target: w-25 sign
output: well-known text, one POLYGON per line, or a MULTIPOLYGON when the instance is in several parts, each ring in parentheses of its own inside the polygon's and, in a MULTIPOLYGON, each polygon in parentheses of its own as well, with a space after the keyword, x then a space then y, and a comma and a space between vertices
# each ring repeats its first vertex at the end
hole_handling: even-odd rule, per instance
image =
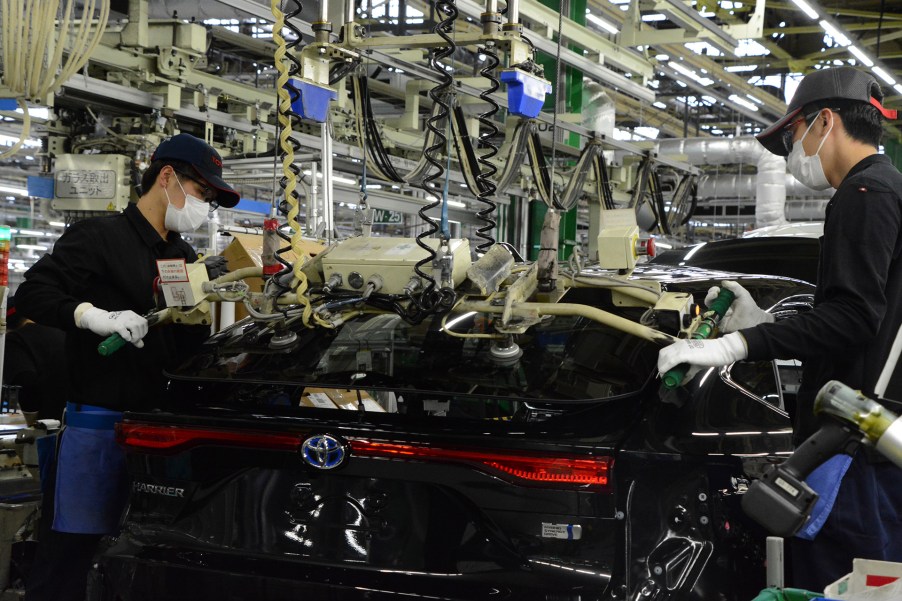
POLYGON ((372 220, 374 224, 399 224, 403 223, 403 214, 398 211, 393 211, 381 209, 374 209, 372 215, 372 220))

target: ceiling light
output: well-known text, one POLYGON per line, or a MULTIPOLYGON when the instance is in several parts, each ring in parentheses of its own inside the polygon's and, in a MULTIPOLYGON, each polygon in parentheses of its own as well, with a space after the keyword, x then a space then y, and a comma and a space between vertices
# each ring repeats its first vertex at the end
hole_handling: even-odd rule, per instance
POLYGON ((754 104, 743 98, 735 94, 728 96, 729 100, 743 107, 753 111, 758 111, 758 107, 754 104))
POLYGON ((592 14, 587 14, 586 16, 587 20, 591 22, 613 34, 619 33, 619 28, 611 23, 592 14))
POLYGON ((815 10, 804 0, 792 0, 792 2, 802 10, 809 18, 813 19, 817 19, 819 16, 816 10, 815 10))
POLYGON ((819 23, 822 28, 836 43, 842 46, 847 46, 851 45, 851 41, 840 31, 834 26, 826 20, 821 20, 819 23))
POLYGON ((48 222, 50 226, 57 227, 65 227, 65 223, 61 222, 51 221, 49 222, 48 222))
POLYGON ((17 249, 24 250, 47 251, 48 247, 40 245, 21 244, 17 244, 16 247, 17 249))
POLYGON ((651 13, 642 16, 642 22, 653 22, 666 20, 666 16, 662 14, 658 13, 651 13))
POLYGON ((757 69, 757 65, 734 65, 725 68, 726 71, 731 72, 746 72, 753 71, 757 69))
POLYGON ((446 200, 447 205, 453 207, 462 208, 466 208, 466 204, 462 202, 453 200, 446 200))
POLYGON ((889 85, 893 86, 897 83, 895 79, 888 74, 888 73, 878 66, 872 67, 872 71, 876 74, 882 79, 889 85))
POLYGON ((868 67, 872 67, 874 64, 872 60, 861 50, 852 44, 849 48, 850 52, 863 64, 868 67))
POLYGON ((704 77, 678 63, 672 61, 667 64, 676 71, 705 86, 709 86, 715 82, 709 78, 704 77))
POLYGON ((8 186, 4 186, 0 185, 0 192, 2 192, 19 195, 20 196, 28 196, 28 190, 24 188, 8 186))
POLYGON ((46 235, 44 232, 35 230, 25 229, 20 229, 18 233, 21 236, 38 237, 42 237, 46 235))
POLYGON ((898 84, 897 83, 894 87, 895 90, 901 95, 902 95, 902 85, 898 84))
POLYGON ((662 102, 659 101, 654 103, 653 102, 653 106, 661 109, 665 109, 668 107, 662 102))
POLYGON ((763 101, 756 97, 750 94, 746 94, 746 97, 750 99, 754 102, 760 105, 764 105, 764 101, 763 101))
POLYGON ((331 180, 335 183, 340 183, 350 185, 356 185, 357 183, 355 180, 347 178, 336 176, 332 176, 331 180))

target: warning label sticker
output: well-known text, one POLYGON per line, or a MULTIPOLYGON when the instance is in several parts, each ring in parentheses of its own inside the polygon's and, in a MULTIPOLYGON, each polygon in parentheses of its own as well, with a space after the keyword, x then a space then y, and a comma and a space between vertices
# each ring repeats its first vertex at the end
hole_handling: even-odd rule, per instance
POLYGON ((581 538, 581 526, 577 524, 556 524, 543 522, 541 536, 547 538, 577 540, 581 538))
POLYGON ((185 259, 168 259, 166 260, 157 260, 158 271, 160 278, 163 283, 180 282, 187 282, 189 281, 185 259))

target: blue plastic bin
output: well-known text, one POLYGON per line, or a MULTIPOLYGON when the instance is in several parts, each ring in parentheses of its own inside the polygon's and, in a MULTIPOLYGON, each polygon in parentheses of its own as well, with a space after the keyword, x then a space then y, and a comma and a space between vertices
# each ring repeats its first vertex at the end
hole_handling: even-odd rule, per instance
POLYGON ((529 118, 536 118, 540 113, 545 101, 545 96, 553 91, 549 81, 518 69, 509 69, 500 72, 500 80, 508 85, 508 110, 512 114, 529 118))

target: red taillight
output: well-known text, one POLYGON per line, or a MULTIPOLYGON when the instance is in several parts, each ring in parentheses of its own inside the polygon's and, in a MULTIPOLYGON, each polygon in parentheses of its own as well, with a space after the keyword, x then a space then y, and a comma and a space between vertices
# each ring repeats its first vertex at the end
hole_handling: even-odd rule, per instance
POLYGON ((204 444, 218 444, 226 446, 238 446, 272 450, 297 450, 302 440, 298 435, 252 431, 218 430, 214 429, 127 423, 116 424, 116 433, 119 444, 128 448, 143 450, 153 450, 163 452, 178 452, 188 448, 204 444))
POLYGON ((582 457, 545 455, 533 456, 485 451, 441 448, 355 439, 349 442, 353 455, 364 456, 424 460, 431 460, 475 464, 527 481, 539 483, 581 485, 597 487, 608 486, 610 469, 614 459, 607 456, 586 458, 582 457))
MULTIPOLYGON (((524 481, 545 484, 559 484, 596 487, 608 486, 613 458, 608 456, 593 457, 558 455, 528 455, 479 450, 454 449, 356 439, 348 440, 352 456, 389 458, 460 463, 481 467, 488 471, 499 472, 524 481)), ((176 453, 201 445, 237 446, 266 450, 297 451, 304 439, 302 434, 273 433, 258 431, 213 429, 123 422, 116 425, 117 440, 123 447, 144 452, 176 453)))

